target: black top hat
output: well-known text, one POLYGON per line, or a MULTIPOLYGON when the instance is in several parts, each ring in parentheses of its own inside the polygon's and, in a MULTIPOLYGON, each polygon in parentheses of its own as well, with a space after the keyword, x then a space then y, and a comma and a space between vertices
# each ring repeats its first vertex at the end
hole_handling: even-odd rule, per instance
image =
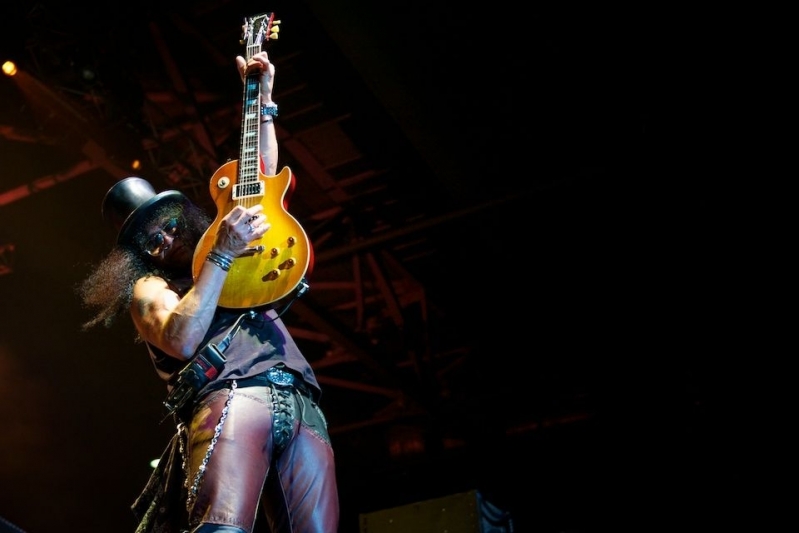
POLYGON ((171 190, 156 194, 154 189, 150 183, 140 177, 129 177, 121 180, 111 187, 105 196, 102 205, 102 214, 105 220, 111 223, 118 232, 117 244, 130 244, 139 224, 144 223, 155 208, 160 206, 167 202, 189 203, 188 198, 179 191, 171 190))

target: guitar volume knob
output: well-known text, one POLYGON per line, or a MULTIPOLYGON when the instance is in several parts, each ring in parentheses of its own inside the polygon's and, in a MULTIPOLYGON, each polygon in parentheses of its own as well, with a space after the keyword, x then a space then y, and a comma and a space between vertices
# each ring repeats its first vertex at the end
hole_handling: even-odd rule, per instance
POLYGON ((263 276, 262 281, 273 281, 279 277, 281 272, 277 269, 273 269, 265 275, 263 276))

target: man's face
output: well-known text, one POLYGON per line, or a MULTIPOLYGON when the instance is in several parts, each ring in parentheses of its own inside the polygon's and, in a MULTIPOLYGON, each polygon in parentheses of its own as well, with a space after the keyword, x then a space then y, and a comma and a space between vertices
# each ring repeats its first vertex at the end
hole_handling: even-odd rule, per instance
POLYGON ((177 217, 161 219, 146 228, 147 239, 144 245, 144 251, 153 258, 157 264, 166 267, 184 267, 190 264, 193 256, 193 249, 187 246, 182 236, 185 232, 185 224, 181 218, 177 217))

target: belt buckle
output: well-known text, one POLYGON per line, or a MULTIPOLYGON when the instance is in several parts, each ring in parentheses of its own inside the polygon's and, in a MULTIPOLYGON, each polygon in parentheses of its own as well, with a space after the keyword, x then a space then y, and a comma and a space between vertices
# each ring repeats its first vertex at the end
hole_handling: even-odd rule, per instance
POLYGON ((266 376, 269 381, 274 384, 280 386, 290 386, 294 384, 295 378, 293 374, 289 372, 275 367, 270 367, 266 372, 266 376))

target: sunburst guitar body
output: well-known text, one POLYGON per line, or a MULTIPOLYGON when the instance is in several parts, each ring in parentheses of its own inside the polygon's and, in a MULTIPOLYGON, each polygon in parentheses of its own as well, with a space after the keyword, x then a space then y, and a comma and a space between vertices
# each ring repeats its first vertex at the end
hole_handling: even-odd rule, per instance
MULTIPOLYGON (((267 176, 261 170, 261 157, 259 151, 260 111, 260 72, 245 77, 240 158, 226 163, 215 172, 210 182, 210 193, 217 210, 217 216, 206 231, 195 249, 193 259, 193 275, 196 280, 213 245, 222 219, 236 206, 251 207, 260 203, 271 227, 263 237, 250 243, 250 252, 234 259, 221 293, 218 306, 237 309, 275 304, 296 292, 304 284, 304 279, 312 265, 313 253, 310 242, 302 226, 287 210, 288 200, 294 188, 295 178, 291 170, 285 166, 277 175, 267 176)), ((248 19, 244 26, 244 39, 247 43, 247 60, 260 51, 263 41, 277 37, 275 15, 268 13, 248 19)))

